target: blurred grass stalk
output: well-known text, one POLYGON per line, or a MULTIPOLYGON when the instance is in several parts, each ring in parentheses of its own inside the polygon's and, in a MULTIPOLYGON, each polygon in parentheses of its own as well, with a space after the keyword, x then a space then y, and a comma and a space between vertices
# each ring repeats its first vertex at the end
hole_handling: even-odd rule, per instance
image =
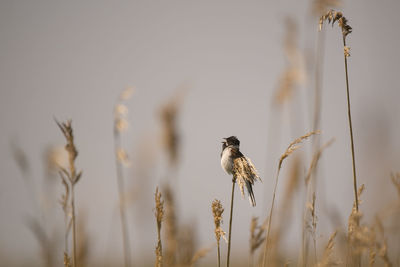
POLYGON ((225 237, 225 233, 222 229, 221 227, 222 221, 222 215, 224 211, 224 209, 220 201, 216 199, 212 202, 212 203, 211 207, 214 220, 215 228, 215 232, 214 230, 216 240, 217 242, 217 249, 218 267, 222 266, 221 265, 220 258, 220 240, 222 236, 226 241, 225 237))
POLYGON ((127 217, 125 211, 126 204, 125 195, 125 187, 123 171, 123 164, 128 164, 127 154, 121 146, 121 133, 126 130, 129 125, 125 117, 127 115, 128 111, 127 107, 120 102, 127 100, 131 97, 133 92, 133 88, 127 88, 121 93, 117 103, 114 109, 114 128, 113 132, 114 142, 115 157, 116 171, 116 176, 118 189, 119 199, 119 206, 121 226, 122 237, 124 253, 124 259, 125 267, 131 267, 130 240, 129 231, 127 223, 127 217))
POLYGON ((319 134, 319 130, 315 132, 310 132, 298 138, 291 142, 284 153, 280 157, 278 166, 275 178, 275 182, 272 201, 271 202, 270 212, 268 218, 268 223, 265 241, 264 251, 263 255, 262 266, 266 266, 267 262, 268 252, 270 245, 270 231, 272 226, 272 222, 273 210, 275 201, 276 193, 278 182, 279 174, 282 167, 283 161, 289 156, 296 150, 300 147, 300 144, 311 136, 317 134, 319 134))
MULTIPOLYGON (((74 139, 73 130, 71 124, 71 120, 68 121, 63 123, 56 122, 60 129, 64 135, 67 142, 65 148, 68 153, 69 168, 68 172, 64 167, 60 166, 60 174, 61 178, 66 190, 66 194, 62 197, 62 204, 65 214, 70 214, 66 211, 68 211, 68 200, 71 210, 71 221, 67 223, 66 238, 68 238, 69 226, 72 223, 72 230, 73 252, 73 265, 74 267, 78 266, 77 257, 76 227, 75 202, 75 195, 74 190, 75 186, 80 179, 83 171, 77 173, 75 165, 75 160, 78 154, 74 143, 74 139)), ((67 251, 64 252, 66 253, 64 256, 68 265, 69 260, 68 259, 67 251)))
POLYGON ((162 267, 163 265, 162 245, 161 238, 161 230, 162 222, 164 215, 164 202, 165 201, 161 200, 162 196, 157 187, 156 190, 155 197, 155 201, 156 205, 155 214, 157 225, 157 237, 158 239, 156 249, 156 256, 155 267, 162 267))

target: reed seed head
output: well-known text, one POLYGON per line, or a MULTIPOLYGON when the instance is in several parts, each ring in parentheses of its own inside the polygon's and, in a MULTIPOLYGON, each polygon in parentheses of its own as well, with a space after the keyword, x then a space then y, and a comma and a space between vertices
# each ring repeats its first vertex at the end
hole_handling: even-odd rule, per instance
POLYGON ((339 265, 339 262, 335 261, 333 258, 333 251, 335 243, 334 240, 336 236, 337 232, 336 230, 330 237, 324 251, 323 256, 321 260, 317 265, 319 267, 334 266, 339 265))
POLYGON ((56 122, 66 139, 67 143, 65 146, 66 151, 68 152, 69 166, 69 171, 67 171, 64 167, 60 166, 59 166, 62 173, 66 175, 72 186, 73 186, 79 181, 82 174, 82 172, 76 173, 75 160, 78 154, 78 152, 74 143, 74 138, 72 126, 72 122, 73 121, 69 120, 68 121, 64 123, 59 123, 57 120, 56 122))
POLYGON ((248 182, 253 185, 256 180, 261 180, 255 167, 251 161, 248 157, 239 157, 234 160, 233 173, 234 178, 235 180, 238 184, 239 185, 242 196, 243 198, 244 196, 244 188, 246 184, 246 182, 248 182))
POLYGON ((162 265, 162 260, 163 258, 162 253, 161 232, 161 228, 162 222, 164 215, 164 201, 160 199, 162 196, 157 186, 155 196, 155 201, 156 205, 155 214, 157 225, 158 240, 155 252, 156 252, 156 256, 155 267, 161 267, 162 265))
POLYGON ((164 202, 161 198, 162 196, 157 186, 155 196, 155 200, 156 206, 155 215, 157 222, 158 227, 161 229, 161 223, 163 219, 164 215, 164 202))
POLYGON ((64 267, 71 267, 71 260, 67 253, 65 251, 64 253, 64 267))
POLYGON ((322 30, 322 28, 324 21, 328 21, 328 24, 332 24, 332 26, 334 25, 337 20, 339 26, 342 30, 342 34, 345 39, 352 31, 352 26, 348 25, 347 20, 343 15, 341 12, 333 11, 335 10, 330 10, 325 14, 320 17, 319 24, 319 30, 322 30))
POLYGON ((212 211, 214 219, 215 229, 215 236, 218 244, 220 241, 221 236, 226 242, 225 232, 222 230, 221 225, 223 222, 222 213, 223 215, 224 209, 220 201, 220 200, 215 199, 212 203, 212 211))
POLYGON ((296 139, 290 143, 286 150, 281 156, 279 160, 278 170, 280 170, 282 165, 283 161, 296 150, 300 147, 300 145, 303 141, 307 139, 311 136, 316 134, 320 134, 320 133, 319 129, 318 131, 313 131, 306 134, 296 139))

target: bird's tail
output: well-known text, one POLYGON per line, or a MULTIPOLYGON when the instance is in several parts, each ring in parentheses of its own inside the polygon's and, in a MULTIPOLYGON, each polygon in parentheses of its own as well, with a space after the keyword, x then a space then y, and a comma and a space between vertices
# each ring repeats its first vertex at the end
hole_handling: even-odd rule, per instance
POLYGON ((256 206, 256 202, 252 187, 252 184, 248 181, 246 181, 246 186, 248 193, 249 197, 249 201, 252 206, 254 207, 256 206))

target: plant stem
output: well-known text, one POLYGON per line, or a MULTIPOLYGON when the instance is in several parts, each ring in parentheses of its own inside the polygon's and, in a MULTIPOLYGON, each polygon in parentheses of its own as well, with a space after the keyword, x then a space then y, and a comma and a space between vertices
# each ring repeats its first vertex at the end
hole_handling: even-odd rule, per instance
POLYGON ((275 184, 273 193, 273 197, 270 210, 268 225, 267 233, 265 241, 265 245, 263 257, 263 262, 262 266, 266 266, 266 262, 267 258, 269 241, 270 237, 270 232, 272 221, 273 209, 275 200, 276 192, 277 187, 280 168, 278 168, 276 176, 275 184))
POLYGON ((129 233, 128 229, 126 216, 124 206, 124 182, 123 178, 122 167, 117 155, 118 150, 120 141, 119 140, 119 134, 114 129, 114 142, 115 148, 116 166, 117 182, 118 186, 119 200, 119 205, 121 224, 122 237, 123 241, 124 255, 125 263, 125 267, 131 267, 130 248, 129 233))
POLYGON ((231 202, 230 214, 229 229, 228 244, 227 261, 227 267, 229 267, 230 259, 231 241, 232 224, 233 210, 234 196, 235 180, 232 180, 232 185, 231 202))
POLYGON ((71 188, 71 203, 72 221, 72 230, 73 248, 73 266, 76 267, 78 266, 76 254, 76 220, 75 213, 74 194, 74 186, 72 183, 71 188))
POLYGON ((161 231, 160 227, 157 227, 158 238, 157 247, 158 252, 159 250, 159 255, 156 255, 157 259, 156 257, 156 262, 155 266, 158 267, 162 267, 162 250, 161 235, 161 231))
POLYGON ((217 247, 218 251, 217 249, 218 253, 218 267, 220 267, 220 244, 218 240, 217 245, 217 247))
MULTIPOLYGON (((350 99, 349 90, 348 73, 347 60, 347 56, 345 53, 344 55, 345 70, 346 82, 347 101, 348 111, 348 115, 349 127, 351 142, 352 161, 353 175, 353 183, 354 187, 355 203, 355 205, 357 213, 359 209, 358 207, 359 205, 357 193, 357 181, 356 176, 355 155, 354 149, 353 132, 352 127, 351 110, 350 99)), ((346 40, 344 34, 343 37, 343 46, 346 47, 346 40)))

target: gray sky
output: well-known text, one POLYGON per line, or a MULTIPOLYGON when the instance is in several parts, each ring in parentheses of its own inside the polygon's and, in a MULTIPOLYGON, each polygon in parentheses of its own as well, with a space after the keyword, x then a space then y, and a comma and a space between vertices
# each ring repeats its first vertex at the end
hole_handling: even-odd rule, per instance
MULTIPOLYGON (((227 231, 231 179, 222 171, 219 161, 222 137, 236 135, 240 139, 242 152, 250 157, 260 172, 263 182, 255 184, 255 194, 259 204, 254 208, 236 195, 233 250, 247 249, 249 223, 252 215, 265 218, 267 206, 272 196, 273 178, 279 156, 294 137, 310 131, 312 77, 296 91, 292 112, 299 118, 294 125, 288 118, 288 111, 281 113, 271 107, 272 97, 285 64, 283 49, 285 17, 290 16, 298 22, 300 48, 304 54, 313 54, 318 23, 310 14, 310 1, 84 1, 13 1, 1 0, 0 5, 0 121, 1 125, 0 146, 0 257, 7 257, 19 262, 21 253, 38 261, 39 246, 26 225, 28 216, 42 216, 28 192, 35 192, 39 203, 50 197, 40 193, 43 187, 43 153, 48 145, 62 145, 64 140, 53 119, 72 119, 79 153, 76 165, 85 172, 76 189, 78 216, 85 217, 91 239, 92 256, 103 255, 110 259, 122 259, 112 138, 113 106, 120 92, 128 86, 136 86, 136 92, 128 102, 130 129, 123 136, 123 142, 133 161, 132 170, 126 169, 127 184, 134 191, 134 202, 129 206, 133 256, 137 264, 144 260, 139 255, 152 254, 156 239, 155 224, 152 211, 154 188, 165 180, 165 154, 158 145, 161 129, 158 114, 161 105, 167 102, 182 84, 188 87, 181 110, 179 124, 182 139, 178 174, 175 178, 180 223, 194 223, 198 229, 199 247, 206 246, 214 242, 210 203, 215 198, 221 199, 226 209, 224 227, 227 231), (31 168, 30 184, 25 182, 12 156, 11 143, 20 146, 28 156, 31 168), (146 157, 152 159, 150 173, 139 189, 137 162, 146 157)), ((373 207, 366 213, 372 216, 378 206, 396 197, 388 179, 390 171, 399 171, 399 142, 398 69, 400 40, 397 15, 400 5, 398 1, 357 1, 347 2, 342 9, 354 31, 347 39, 352 52, 349 60, 350 82, 359 183, 367 185, 364 206, 373 207), (375 197, 383 192, 389 197, 375 197)), ((328 26, 326 37, 322 126, 322 141, 336 137, 336 143, 327 150, 322 160, 324 179, 319 190, 328 208, 339 210, 344 228, 353 198, 341 37, 340 29, 328 26)), ((43 217, 49 227, 60 235, 62 246, 63 214, 57 203, 53 203, 43 217)), ((296 199, 294 219, 286 240, 300 240, 301 207, 304 200, 302 192, 296 199)), ((329 220, 320 215, 321 240, 325 240, 334 227, 329 220)), ((59 179, 55 178, 53 199, 62 192, 59 179)), ((305 146, 303 172, 309 164, 309 147, 305 146)), ((285 169, 279 185, 278 198, 284 187, 285 169)))

